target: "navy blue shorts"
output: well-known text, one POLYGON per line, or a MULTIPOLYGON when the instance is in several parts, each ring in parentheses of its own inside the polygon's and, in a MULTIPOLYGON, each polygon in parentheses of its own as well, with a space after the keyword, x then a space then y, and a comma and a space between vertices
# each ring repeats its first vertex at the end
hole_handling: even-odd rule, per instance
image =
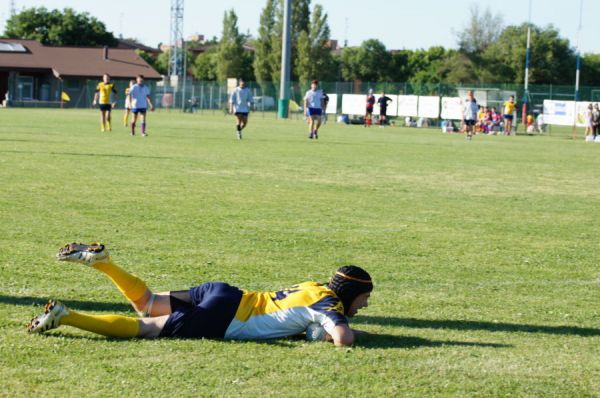
POLYGON ((99 107, 100 111, 109 111, 109 113, 112 109, 112 105, 110 104, 100 104, 99 107))
POLYGON ((322 109, 318 108, 310 108, 309 106, 308 111, 308 115, 311 116, 321 116, 322 114, 322 109))
POLYGON ((132 108, 132 112, 135 114, 140 113, 145 115, 147 112, 147 108, 132 108))
POLYGON ((192 302, 189 306, 179 308, 172 312, 161 332, 159 337, 196 338, 224 338, 227 329, 234 317, 240 303, 243 292, 239 289, 228 284, 219 282, 209 282, 196 287, 190 288, 189 292, 192 302))

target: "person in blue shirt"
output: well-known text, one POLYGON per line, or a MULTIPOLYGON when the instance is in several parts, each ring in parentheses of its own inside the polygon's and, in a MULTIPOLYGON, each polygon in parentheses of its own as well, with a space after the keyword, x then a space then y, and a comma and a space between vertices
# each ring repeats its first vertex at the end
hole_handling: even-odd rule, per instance
POLYGON ((463 124, 465 128, 466 136, 467 140, 471 141, 474 131, 477 120, 477 116, 479 109, 476 99, 474 97, 473 91, 469 90, 467 93, 467 97, 463 104, 463 124))

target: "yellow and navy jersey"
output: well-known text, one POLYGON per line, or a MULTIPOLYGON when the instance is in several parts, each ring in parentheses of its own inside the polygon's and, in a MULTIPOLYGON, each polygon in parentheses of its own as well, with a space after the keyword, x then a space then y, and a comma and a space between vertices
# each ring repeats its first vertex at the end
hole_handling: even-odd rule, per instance
POLYGON ((513 115, 514 112, 516 108, 516 103, 512 101, 506 101, 504 104, 504 114, 507 115, 513 115))
POLYGON ((97 85, 96 90, 99 94, 99 104, 104 105, 111 104, 111 93, 117 94, 115 93, 117 93, 113 83, 107 83, 101 82, 97 85))
POLYGON ((327 332, 331 333, 335 326, 348 323, 344 313, 343 303, 328 286, 313 282, 305 282, 277 292, 256 292, 244 291, 235 315, 225 333, 225 339, 268 339, 296 335, 304 332, 310 323, 317 322, 322 325, 327 332))

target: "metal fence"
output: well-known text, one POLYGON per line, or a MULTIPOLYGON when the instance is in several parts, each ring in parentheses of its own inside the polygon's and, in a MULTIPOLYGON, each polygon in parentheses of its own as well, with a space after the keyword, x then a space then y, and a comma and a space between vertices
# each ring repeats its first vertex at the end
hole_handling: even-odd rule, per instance
MULTIPOLYGON (((214 112, 226 112, 228 105, 228 90, 226 82, 198 81, 188 79, 172 86, 166 82, 158 82, 148 81, 156 107, 191 112, 209 111, 214 112)), ((327 94, 338 94, 337 110, 341 113, 342 94, 364 94, 371 88, 377 93, 383 91, 389 94, 410 95, 424 95, 456 97, 461 92, 467 89, 482 90, 496 90, 500 92, 513 92, 517 94, 517 101, 523 103, 524 91, 522 85, 506 84, 467 84, 463 85, 416 83, 398 83, 390 82, 382 83, 358 82, 321 82, 321 87, 327 94)), ((247 85, 255 96, 256 112, 276 113, 278 104, 279 84, 271 82, 248 82, 247 85)), ((538 85, 531 85, 529 92, 530 109, 541 109, 544 99, 560 100, 574 100, 574 86, 538 85)), ((86 80, 78 87, 63 87, 72 99, 64 107, 86 108, 91 106, 98 80, 86 80)), ((292 82, 291 87, 291 100, 301 107, 305 93, 309 88, 309 83, 292 82)), ((580 101, 600 101, 600 87, 581 87, 580 92, 580 101)), ((116 80, 117 98, 117 107, 123 108, 125 99, 125 90, 128 86, 129 80, 116 80)))

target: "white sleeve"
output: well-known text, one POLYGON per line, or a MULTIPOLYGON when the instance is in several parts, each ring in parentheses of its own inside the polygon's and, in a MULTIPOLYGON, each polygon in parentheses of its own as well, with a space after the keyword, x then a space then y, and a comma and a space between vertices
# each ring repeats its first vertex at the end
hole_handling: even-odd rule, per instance
POLYGON ((337 312, 329 312, 330 315, 321 311, 317 311, 313 309, 309 309, 309 313, 311 317, 311 321, 319 323, 325 330, 328 334, 332 334, 333 331, 336 326, 342 324, 348 324, 346 317, 341 314, 337 312))

